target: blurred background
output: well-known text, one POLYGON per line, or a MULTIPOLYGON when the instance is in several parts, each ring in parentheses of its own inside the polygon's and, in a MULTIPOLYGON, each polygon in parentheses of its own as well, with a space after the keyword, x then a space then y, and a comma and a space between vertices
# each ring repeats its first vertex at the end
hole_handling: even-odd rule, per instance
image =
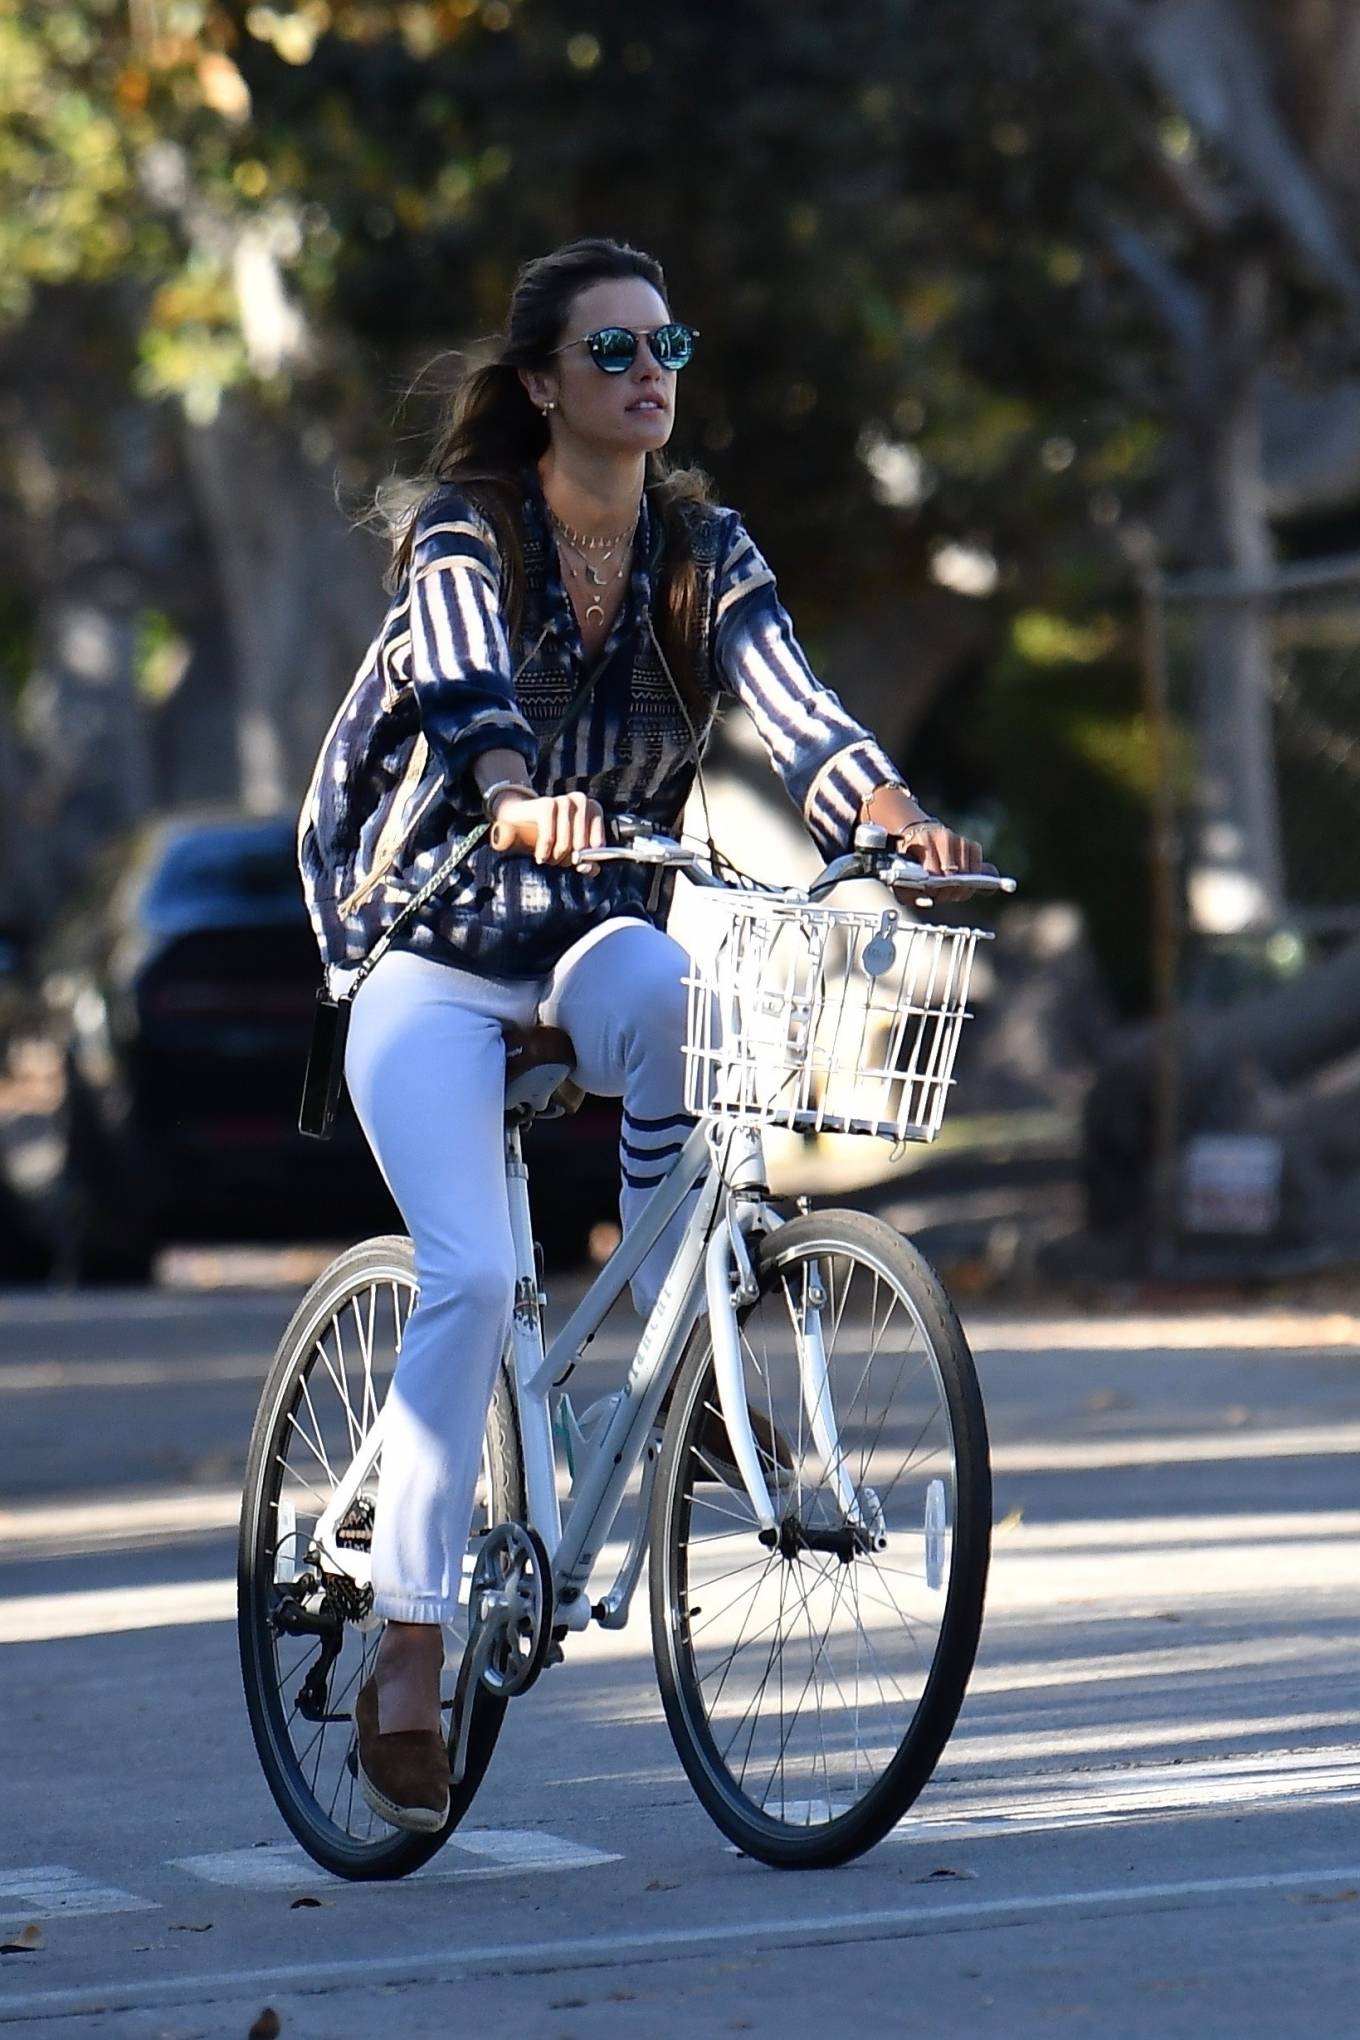
MULTIPOLYGON (((0 1278, 77 1282, 213 1270, 219 1244, 344 1239, 392 1219, 351 1119, 328 1149, 293 1131, 317 963, 292 869, 291 823, 319 741, 382 614, 380 545, 358 522, 379 481, 417 470, 460 357, 495 331, 519 262, 579 233, 613 233, 661 256, 676 313, 702 329, 673 450, 707 468, 771 557, 814 666, 881 735, 928 806, 979 835, 1024 890, 997 918, 952 1118, 930 1152, 816 1155, 816 1170, 919 1233, 963 1285, 1274 1279, 1348 1262, 1360 1253, 1360 258, 1360 5, 1347 0, 697 0, 642 9, 613 0, 312 0, 245 6, 197 0, 9 0, 0 7, 0 1278)), ((712 768, 716 830, 737 860, 785 874, 800 853, 796 820, 737 717, 727 719, 712 768)), ((575 1253, 610 1215, 613 1124, 600 1109, 573 1130, 571 1206, 543 1221, 557 1251, 575 1253)))

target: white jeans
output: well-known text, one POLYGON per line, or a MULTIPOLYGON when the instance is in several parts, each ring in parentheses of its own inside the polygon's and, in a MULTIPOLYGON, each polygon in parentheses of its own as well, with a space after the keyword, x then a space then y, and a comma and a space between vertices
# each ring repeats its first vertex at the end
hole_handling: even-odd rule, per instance
MULTIPOLYGON (((503 1164, 504 1023, 543 1018, 566 1029, 576 1049, 576 1078, 589 1092, 623 1098, 621 1211, 625 1226, 673 1164, 691 1124, 681 1105, 686 953, 665 933, 639 921, 618 921, 595 931, 567 953, 547 981, 514 982, 484 978, 405 952, 388 952, 354 999, 345 1072, 356 1112, 414 1242, 419 1293, 389 1392, 372 1555, 375 1611, 386 1618, 421 1624, 453 1619, 456 1609, 488 1403, 510 1324, 515 1269, 503 1164)), ((690 1210, 688 1199, 633 1282, 634 1302, 645 1313, 654 1301, 690 1210)))

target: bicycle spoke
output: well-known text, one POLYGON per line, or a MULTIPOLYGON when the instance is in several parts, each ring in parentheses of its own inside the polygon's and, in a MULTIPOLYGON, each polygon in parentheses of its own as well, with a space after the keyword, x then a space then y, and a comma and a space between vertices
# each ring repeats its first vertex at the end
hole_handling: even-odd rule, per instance
MULTIPOLYGON (((916 1773, 894 1761, 918 1733, 939 1737, 941 1657, 955 1624, 953 1500, 942 1520, 937 1489, 958 1493, 956 1410, 931 1317, 931 1292, 913 1288, 919 1263, 881 1227, 867 1253, 868 1223, 842 1215, 820 1238, 811 1215, 762 1246, 761 1294, 738 1314, 743 1377, 776 1518, 774 1532, 760 1533, 769 1557, 752 1556, 753 1524, 729 1478, 710 1502, 700 1482, 713 1463, 699 1444, 720 1413, 710 1378, 686 1403, 686 1529, 676 1547, 678 1606, 695 1610, 677 1633, 686 1708, 705 1723, 704 1775, 721 1778, 721 1803, 732 1808, 739 1845, 760 1856, 771 1828, 805 1836, 810 1848, 871 1802, 898 1818, 935 1758, 937 1740, 916 1773), (921 1712, 927 1691, 935 1695, 931 1717, 921 1712), (748 1808, 757 1828, 735 1817, 748 1808)), ((963 1347, 944 1356, 957 1368, 970 1366, 963 1347)))
MULTIPOLYGON (((825 1648, 837 1606, 844 1592, 844 1574, 833 1591, 833 1608, 820 1646, 814 1646, 809 1671, 779 1746, 775 1767, 782 1779, 786 1752, 799 1718, 809 1686, 814 1683, 817 1664, 825 1648)), ((807 1618, 810 1637, 812 1632, 809 1604, 810 1594, 802 1595, 799 1611, 807 1618)), ((782 1655, 781 1651, 781 1723, 784 1717, 782 1698, 782 1655)), ((776 1772, 772 1768, 770 1784, 776 1772)))

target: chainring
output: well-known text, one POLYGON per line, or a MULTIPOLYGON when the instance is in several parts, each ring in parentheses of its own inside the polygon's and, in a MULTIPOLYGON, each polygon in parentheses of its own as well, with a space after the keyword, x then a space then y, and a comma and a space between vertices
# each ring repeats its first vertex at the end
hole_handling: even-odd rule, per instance
POLYGON ((512 1521, 493 1526, 482 1541, 470 1583, 467 1651, 480 1647, 485 1656, 480 1680, 487 1690, 505 1699, 524 1692, 539 1678, 552 1641, 553 1605, 550 1562, 543 1540, 534 1529, 512 1521))

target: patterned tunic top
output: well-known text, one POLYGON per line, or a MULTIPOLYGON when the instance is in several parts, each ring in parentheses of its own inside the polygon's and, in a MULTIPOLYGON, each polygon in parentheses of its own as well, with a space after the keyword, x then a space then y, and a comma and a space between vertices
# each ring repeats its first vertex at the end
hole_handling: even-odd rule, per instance
MULTIPOLYGON (((699 584, 697 660, 706 711, 688 716, 664 663, 652 618, 660 573, 659 520, 645 500, 626 597, 595 663, 588 697, 545 753, 539 743, 578 696, 587 671, 580 633, 560 572, 538 476, 525 474, 520 524, 526 577, 523 622, 513 647, 506 632, 498 542, 490 518, 456 486, 436 488, 417 516, 410 565, 322 748, 299 823, 299 855, 309 912, 327 966, 355 966, 481 812, 472 763, 488 749, 513 749, 525 760, 540 795, 582 789, 608 811, 633 813, 660 830, 675 828, 693 779, 695 736, 702 745, 724 692, 742 701, 820 850, 829 857, 848 846, 864 797, 900 776, 877 744, 811 672, 776 592, 774 575, 733 511, 700 505, 686 511, 699 584)), ((591 874, 492 852, 484 841, 396 944, 494 977, 537 977, 586 931, 622 914, 662 920, 671 888, 643 868, 615 862, 591 874)))

